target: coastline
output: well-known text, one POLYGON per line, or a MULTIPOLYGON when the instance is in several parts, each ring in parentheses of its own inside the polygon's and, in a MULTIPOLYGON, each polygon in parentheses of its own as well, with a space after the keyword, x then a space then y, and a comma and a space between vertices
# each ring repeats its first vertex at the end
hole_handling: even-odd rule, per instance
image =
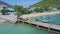
POLYGON ((0 19, 0 24, 2 24, 6 22, 8 20, 0 19))
POLYGON ((5 20, 10 22, 15 23, 16 21, 17 20, 15 15, 0 15, 1 20, 0 18, 1 22, 2 21, 5 20), (3 19, 4 20, 2 20, 2 19, 3 19))
MULTIPOLYGON (((28 19, 33 17, 37 17, 49 15, 55 14, 59 14, 60 12, 47 12, 49 13, 43 12, 45 13, 36 13, 30 14, 26 14, 19 16, 23 19, 28 19)), ((0 21, 6 20, 10 20, 8 21, 15 23, 17 19, 16 20, 16 15, 12 14, 13 15, 0 15, 0 18, 3 18, 3 20, 0 19, 0 21)))
POLYGON ((59 14, 60 12, 52 12, 44 13, 46 12, 42 13, 36 13, 30 14, 22 15, 21 18, 25 19, 35 17, 44 16, 48 15, 59 14))
MULTIPOLYGON (((58 25, 51 24, 47 23, 39 22, 29 20, 25 21, 30 24, 33 24, 38 26, 36 27, 40 26, 47 27, 49 30, 49 28, 54 31, 55 29, 57 33, 58 30, 59 31, 58 34, 60 31, 60 26, 58 25)), ((49 12, 47 13, 37 13, 26 15, 22 15, 21 18, 25 19, 29 18, 28 19, 30 18, 43 16, 50 15, 60 14, 60 12, 49 12)))
MULTIPOLYGON (((60 26, 52 24, 52 25, 47 23, 42 23, 42 22, 39 23, 39 22, 33 22, 33 21, 30 21, 29 20, 25 22, 28 22, 29 24, 34 24, 38 26, 43 26, 48 28, 50 26, 50 28, 57 29, 57 30, 60 30, 60 26), (51 25, 51 26, 50 25, 51 25)), ((59 14, 60 12, 36 13, 34 14, 23 15, 21 16, 22 18, 26 19, 26 18, 31 18, 31 17, 46 16, 46 15, 59 14)), ((3 17, 3 19, 7 19, 8 20, 8 19, 12 21, 15 21, 16 19, 15 18, 17 17, 13 15, 7 15, 7 16, 5 15, 5 16, 0 15, 0 17, 3 17), (13 16, 13 17, 12 17, 13 16), (15 18, 14 17, 15 17, 15 18)), ((2 21, 3 22, 3 21, 2 21)), ((15 23, 15 22, 14 22, 15 23)))

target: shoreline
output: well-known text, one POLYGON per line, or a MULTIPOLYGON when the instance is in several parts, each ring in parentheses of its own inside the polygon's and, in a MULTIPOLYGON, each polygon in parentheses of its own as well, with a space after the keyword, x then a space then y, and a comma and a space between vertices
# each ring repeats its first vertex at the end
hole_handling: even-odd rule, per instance
MULTIPOLYGON (((37 17, 49 15, 55 14, 59 14, 60 12, 47 12, 49 13, 43 12, 45 13, 39 13, 27 14, 21 15, 20 18, 24 19, 28 19, 33 17, 37 17)), ((17 19, 16 20, 16 15, 12 15, 14 14, 10 15, 0 15, 0 18, 3 18, 5 20, 9 20, 11 22, 15 23, 17 19)))
POLYGON ((2 24, 6 22, 8 20, 0 19, 0 24, 2 24))
POLYGON ((52 12, 44 13, 46 12, 42 13, 36 13, 30 14, 22 15, 21 18, 25 19, 35 17, 44 16, 48 15, 59 14, 60 12, 52 12))
MULTIPOLYGON (((58 25, 51 24, 40 22, 36 22, 28 20, 27 22, 26 20, 27 23, 32 24, 39 26, 39 25, 45 27, 50 28, 52 31, 53 29, 60 32, 60 26, 58 25)), ((50 15, 60 14, 60 12, 49 12, 47 13, 38 13, 26 15, 20 16, 24 19, 30 18, 43 16, 50 15)))
MULTIPOLYGON (((24 22, 28 22, 29 24, 34 24, 37 25, 37 28, 39 26, 49 27, 50 26, 50 28, 57 29, 57 30, 60 30, 60 26, 52 24, 52 25, 47 23, 43 23, 41 22, 39 23, 39 22, 33 22, 33 21, 30 21, 29 20, 24 22), (51 25, 51 26, 50 25, 51 25)), ((46 15, 59 14, 60 12, 36 13, 35 14, 30 14, 26 16, 26 15, 21 15, 24 16, 22 18, 24 17, 26 19, 26 18, 31 18, 31 17, 46 16, 46 15)), ((10 18, 7 18, 7 16, 5 16, 5 17, 1 15, 1 17, 4 17, 5 19, 10 19, 13 20, 16 19, 14 18, 14 19, 11 19, 12 16, 10 16, 10 18)), ((15 17, 14 15, 13 17, 15 17)), ((9 17, 9 15, 8 16, 9 17)))

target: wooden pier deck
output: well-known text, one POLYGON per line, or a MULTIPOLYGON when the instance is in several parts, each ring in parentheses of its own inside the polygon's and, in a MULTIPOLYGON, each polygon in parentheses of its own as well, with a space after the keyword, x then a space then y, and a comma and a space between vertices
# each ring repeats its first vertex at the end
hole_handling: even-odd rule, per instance
POLYGON ((41 28, 45 30, 46 30, 53 32, 60 33, 60 26, 58 25, 52 24, 41 22, 30 21, 26 21, 20 20, 22 23, 31 24, 29 25, 33 24, 31 25, 35 26, 40 29, 41 28), (50 27, 50 30, 49 29, 50 27))
POLYGON ((58 25, 51 24, 47 23, 37 22, 29 21, 25 21, 28 23, 38 25, 43 26, 48 28, 52 28, 55 29, 60 30, 60 26, 58 25))

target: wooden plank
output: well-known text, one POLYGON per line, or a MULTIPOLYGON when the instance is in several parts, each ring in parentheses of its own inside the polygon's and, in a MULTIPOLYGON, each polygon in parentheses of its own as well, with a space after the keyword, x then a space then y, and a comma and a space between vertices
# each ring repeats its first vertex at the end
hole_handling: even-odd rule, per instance
POLYGON ((27 21, 25 22, 29 23, 34 24, 46 27, 49 27, 55 29, 60 30, 60 26, 58 25, 51 24, 47 23, 39 22, 27 21))

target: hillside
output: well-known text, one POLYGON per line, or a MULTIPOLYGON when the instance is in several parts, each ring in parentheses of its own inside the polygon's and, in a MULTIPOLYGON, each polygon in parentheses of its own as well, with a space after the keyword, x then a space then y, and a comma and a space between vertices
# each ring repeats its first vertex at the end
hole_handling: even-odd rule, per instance
POLYGON ((60 6, 60 0, 43 0, 29 7, 35 7, 46 6, 58 7, 60 6))

